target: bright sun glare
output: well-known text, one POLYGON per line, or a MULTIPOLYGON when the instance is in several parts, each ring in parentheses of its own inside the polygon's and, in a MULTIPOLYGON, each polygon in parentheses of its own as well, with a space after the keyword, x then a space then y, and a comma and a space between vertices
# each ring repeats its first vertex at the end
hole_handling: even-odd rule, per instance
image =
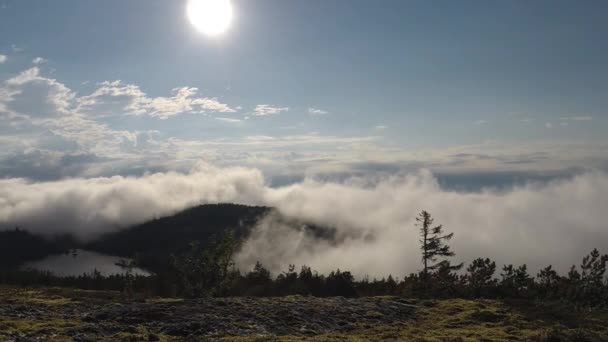
POLYGON ((196 29, 205 34, 211 36, 216 36, 226 31, 230 26, 233 16, 233 10, 231 0, 189 0, 187 7, 187 14, 190 21, 196 29))

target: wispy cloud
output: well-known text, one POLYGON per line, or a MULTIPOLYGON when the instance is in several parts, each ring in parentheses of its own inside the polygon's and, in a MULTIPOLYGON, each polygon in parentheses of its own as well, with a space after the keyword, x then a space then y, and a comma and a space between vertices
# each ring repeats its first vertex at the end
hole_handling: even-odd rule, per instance
POLYGON ((240 119, 239 119, 223 117, 217 117, 214 119, 221 121, 229 123, 233 123, 238 124, 236 123, 241 123, 244 121, 240 119))
POLYGON ((590 116, 573 116, 571 117, 563 117, 559 118, 555 124, 552 122, 547 122, 545 123, 545 127, 549 129, 555 127, 555 125, 558 125, 562 127, 568 127, 570 123, 579 122, 590 121, 594 119, 590 116))
POLYGON ((307 109, 309 114, 314 116, 325 115, 329 113, 328 111, 323 110, 316 108, 311 107, 307 109))
POLYGON ((593 117, 589 116, 573 116, 569 117, 563 117, 559 119, 562 121, 589 121, 593 120, 593 117))
POLYGON ((253 115, 260 116, 274 115, 289 111, 289 107, 280 107, 264 104, 259 104, 261 105, 257 105, 254 111, 253 115))
POLYGON ((46 59, 41 57, 37 57, 32 60, 32 63, 37 65, 46 63, 49 61, 46 59))
POLYGON ((1 64, 5 63, 8 59, 8 57, 6 55, 0 54, 0 64, 1 64))
POLYGON ((478 120, 473 123, 476 125, 483 125, 488 124, 488 121, 486 120, 478 120))
POLYGON ((388 128, 388 126, 384 125, 376 125, 374 128, 374 129, 379 130, 384 130, 388 128))

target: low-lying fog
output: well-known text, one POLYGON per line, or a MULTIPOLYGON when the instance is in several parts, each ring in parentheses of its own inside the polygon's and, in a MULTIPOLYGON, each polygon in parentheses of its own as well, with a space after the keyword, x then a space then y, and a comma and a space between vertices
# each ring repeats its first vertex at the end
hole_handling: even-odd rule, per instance
POLYGON ((285 216, 336 229, 340 243, 331 244, 292 230, 270 216, 261 221, 236 258, 242 268, 249 268, 258 260, 276 272, 286 269, 288 264, 307 265, 323 272, 338 268, 350 270, 359 275, 381 276, 386 274, 401 275, 418 270, 420 260, 417 232, 413 225, 416 214, 423 209, 428 210, 447 231, 455 233, 452 245, 457 261, 468 262, 477 257, 490 257, 499 263, 528 264, 532 270, 551 264, 563 272, 574 263, 579 264, 582 257, 595 247, 601 249, 608 245, 608 174, 601 172, 586 172, 569 178, 537 184, 522 185, 499 191, 460 192, 444 190, 432 173, 426 171, 410 174, 400 174, 372 180, 360 177, 337 182, 307 180, 280 187, 270 187, 260 171, 252 168, 218 168, 202 164, 190 173, 167 172, 134 177, 115 177, 36 182, 19 179, 0 180, 0 225, 10 227, 17 225, 39 234, 72 233, 84 240, 90 240, 105 231, 117 229, 203 203, 228 202, 275 207, 285 216))

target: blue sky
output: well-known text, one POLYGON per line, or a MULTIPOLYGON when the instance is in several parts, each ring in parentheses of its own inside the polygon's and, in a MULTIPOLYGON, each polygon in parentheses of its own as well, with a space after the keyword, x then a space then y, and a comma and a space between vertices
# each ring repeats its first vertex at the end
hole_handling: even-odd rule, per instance
POLYGON ((229 31, 219 37, 208 37, 196 31, 186 17, 186 0, 115 0, 93 1, 71 0, 0 0, 0 176, 51 179, 187 169, 202 161, 215 164, 254 166, 274 177, 299 177, 303 175, 390 172, 423 168, 449 173, 492 172, 526 172, 555 173, 578 168, 608 168, 608 82, 608 4, 604 1, 488 1, 232 0, 236 14, 229 31))

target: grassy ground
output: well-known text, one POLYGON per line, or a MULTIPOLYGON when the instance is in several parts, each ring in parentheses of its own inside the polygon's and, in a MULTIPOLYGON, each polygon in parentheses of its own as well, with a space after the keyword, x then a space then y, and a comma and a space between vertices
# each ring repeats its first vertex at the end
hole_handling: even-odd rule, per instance
MULTIPOLYGON (((388 313, 370 311, 365 314, 365 319, 357 319, 347 331, 326 331, 315 334, 300 333, 284 336, 229 336, 214 338, 221 341, 375 341, 379 340, 406 341, 589 341, 608 341, 608 311, 581 311, 565 305, 522 302, 506 302, 494 300, 475 300, 451 299, 434 301, 410 301, 416 305, 415 313, 408 319, 401 318, 388 324, 380 316, 388 313)), ((86 318, 91 312, 101 312, 116 308, 131 307, 118 293, 61 289, 48 289, 28 290, 0 287, 0 341, 40 339, 46 341, 136 341, 213 340, 204 336, 176 337, 146 322, 148 313, 131 311, 133 316, 142 315, 139 320, 121 320, 110 317, 104 320, 92 322, 86 318)), ((186 304, 178 299, 148 299, 137 305, 143 306, 169 308, 186 304)), ((243 302, 253 306, 257 303, 255 299, 243 302)), ((242 325, 252 324, 250 320, 243 319, 242 325)), ((208 304, 204 310, 214 310, 208 304)), ((299 298, 298 303, 308 300, 299 298)), ((394 299, 386 298, 389 303, 394 299)))

